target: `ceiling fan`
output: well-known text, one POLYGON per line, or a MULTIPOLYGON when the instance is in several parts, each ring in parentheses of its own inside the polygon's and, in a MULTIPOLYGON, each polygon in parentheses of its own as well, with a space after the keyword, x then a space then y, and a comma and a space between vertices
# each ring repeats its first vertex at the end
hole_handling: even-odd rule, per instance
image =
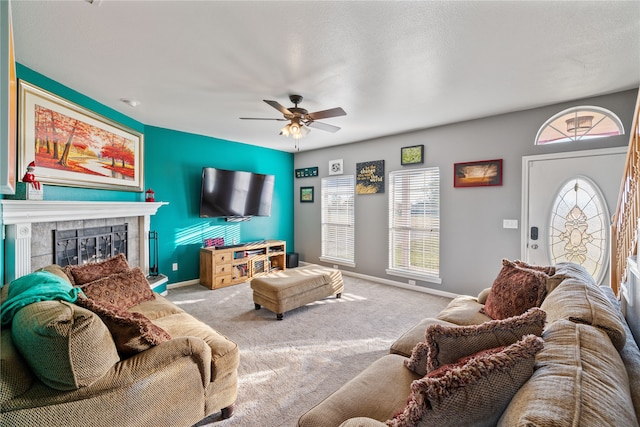
POLYGON ((239 119, 252 120, 265 120, 288 121, 290 123, 282 128, 280 134, 286 136, 291 136, 297 140, 307 135, 310 131, 310 127, 334 133, 342 128, 317 121, 316 120, 346 115, 345 111, 339 107, 310 113, 305 109, 298 107, 298 104, 302 101, 303 97, 299 95, 290 95, 289 98, 294 105, 294 107, 287 108, 276 101, 268 100, 263 100, 268 104, 282 113, 285 118, 258 118, 242 117, 239 119))

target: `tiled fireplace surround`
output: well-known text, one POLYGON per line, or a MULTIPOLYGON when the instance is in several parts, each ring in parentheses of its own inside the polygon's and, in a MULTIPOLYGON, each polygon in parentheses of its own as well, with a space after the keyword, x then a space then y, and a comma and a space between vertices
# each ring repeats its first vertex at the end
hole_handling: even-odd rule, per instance
POLYGON ((128 223, 128 261, 131 266, 140 266, 148 275, 149 263, 149 253, 148 234, 150 227, 150 219, 165 202, 95 202, 73 201, 38 201, 0 200, 4 227, 5 259, 5 271, 4 284, 54 262, 54 253, 53 230, 65 230, 124 224, 128 223))

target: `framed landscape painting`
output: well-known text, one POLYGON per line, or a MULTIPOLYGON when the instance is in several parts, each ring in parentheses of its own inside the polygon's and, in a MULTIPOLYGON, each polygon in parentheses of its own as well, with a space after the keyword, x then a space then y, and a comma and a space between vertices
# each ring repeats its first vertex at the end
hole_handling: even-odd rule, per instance
POLYGON ((495 160, 490 160, 470 162, 458 163, 454 163, 454 187, 468 187, 491 186, 502 186, 502 159, 495 160))
POLYGON ((54 95, 28 83, 19 81, 19 170, 26 171, 27 166, 32 160, 36 163, 35 175, 37 180, 43 183, 55 185, 129 191, 143 191, 143 138, 142 134, 54 95))

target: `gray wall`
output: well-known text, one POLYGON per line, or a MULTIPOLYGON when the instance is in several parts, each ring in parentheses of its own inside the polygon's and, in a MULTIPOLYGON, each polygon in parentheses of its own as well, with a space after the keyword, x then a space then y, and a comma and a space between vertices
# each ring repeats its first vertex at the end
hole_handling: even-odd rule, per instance
MULTIPOLYGON (((319 261, 321 246, 320 220, 321 216, 320 187, 322 178, 328 176, 328 161, 343 158, 345 174, 355 175, 355 163, 366 161, 385 160, 385 179, 390 171, 408 167, 400 165, 400 149, 405 146, 425 144, 425 163, 414 167, 439 167, 441 176, 441 231, 440 268, 441 284, 418 282, 417 285, 459 294, 474 294, 491 285, 501 267, 501 258, 516 259, 520 257, 520 229, 502 229, 502 219, 517 219, 521 227, 521 164, 523 156, 628 145, 629 135, 599 139, 575 144, 559 144, 544 146, 534 146, 534 139, 541 125, 550 117, 567 108, 583 105, 593 105, 609 109, 620 117, 627 133, 630 128, 637 94, 637 89, 613 94, 496 116, 318 150, 295 153, 294 168, 319 167, 319 177, 294 179, 295 251, 299 253, 301 261, 327 265, 319 261), (503 185, 494 187, 453 188, 453 163, 494 159, 503 159, 503 185), (315 186, 315 203, 299 203, 299 190, 301 186, 315 186)), ((395 281, 407 283, 406 279, 385 274, 388 263, 388 193, 355 196, 355 268, 339 267, 344 270, 395 281)))

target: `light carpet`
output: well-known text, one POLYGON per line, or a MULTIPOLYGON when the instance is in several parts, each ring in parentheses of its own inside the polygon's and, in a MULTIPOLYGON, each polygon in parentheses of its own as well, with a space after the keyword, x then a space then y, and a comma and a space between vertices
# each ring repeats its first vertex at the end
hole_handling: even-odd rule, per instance
POLYGON ((212 291, 198 284, 168 290, 168 298, 186 311, 237 343, 240 350, 239 387, 233 416, 227 420, 212 417, 197 426, 258 426, 263 427, 296 426, 298 418, 372 363, 389 352, 390 345, 402 334, 423 318, 434 316, 446 306, 451 299, 378 283, 344 275, 345 290, 341 299, 331 297, 285 313, 282 321, 276 320, 276 315, 266 309, 254 310, 251 287, 246 283, 212 291))

